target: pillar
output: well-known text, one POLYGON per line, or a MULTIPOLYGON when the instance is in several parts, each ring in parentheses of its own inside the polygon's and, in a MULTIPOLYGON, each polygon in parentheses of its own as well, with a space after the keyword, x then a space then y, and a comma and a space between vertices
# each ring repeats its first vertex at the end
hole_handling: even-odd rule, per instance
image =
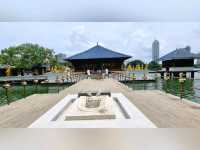
POLYGON ((191 78, 194 79, 194 72, 191 72, 191 78))
POLYGON ((164 72, 161 72, 161 79, 164 79, 164 72))

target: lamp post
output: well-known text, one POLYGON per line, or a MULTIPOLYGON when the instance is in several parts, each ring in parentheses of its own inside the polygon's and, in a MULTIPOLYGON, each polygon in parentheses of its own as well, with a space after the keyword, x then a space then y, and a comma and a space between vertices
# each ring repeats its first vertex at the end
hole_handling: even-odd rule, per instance
POLYGON ((182 77, 182 74, 180 74, 179 83, 180 83, 179 88, 180 86, 180 99, 182 99, 184 95, 184 83, 186 79, 182 77))
POLYGON ((143 78, 143 80, 147 80, 148 79, 146 73, 144 73, 143 78))
POLYGON ((44 82, 46 83, 46 88, 48 94, 49 91, 49 87, 48 86, 49 80, 47 78, 44 82))
POLYGON ((47 83, 48 85, 49 81, 49 80, 45 80, 40 83, 44 85, 45 83, 46 85, 46 90, 48 94, 49 90, 47 83))
POLYGON ((34 80, 35 86, 35 93, 37 93, 38 89, 38 80, 34 80))
POLYGON ((63 75, 62 77, 61 81, 62 79, 62 85, 63 83, 62 87, 63 87, 62 89, 64 89, 64 86, 65 77, 63 75))
POLYGON ((170 78, 168 75, 168 73, 164 79, 166 83, 166 93, 170 92, 168 90, 168 81, 170 78))
POLYGON ((23 86, 23 95, 25 99, 26 93, 26 88, 27 82, 26 81, 22 81, 22 83, 21 83, 23 86))
POLYGON ((132 73, 132 77, 131 75, 132 80, 136 80, 136 77, 134 73, 132 73))
POLYGON ((60 91, 60 85, 62 82, 62 80, 58 78, 56 79, 58 94, 60 91))
POLYGON ((8 95, 8 89, 10 86, 10 84, 9 83, 5 83, 3 86, 4 90, 5 88, 5 93, 8 106, 10 103, 10 101, 8 95))

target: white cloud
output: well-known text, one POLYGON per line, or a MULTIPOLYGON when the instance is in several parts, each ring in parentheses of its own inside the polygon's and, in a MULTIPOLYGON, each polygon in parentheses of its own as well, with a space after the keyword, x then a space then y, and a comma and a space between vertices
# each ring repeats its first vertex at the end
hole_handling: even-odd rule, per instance
POLYGON ((36 0, 0 0, 0 20, 3 21, 28 21, 32 20, 37 21, 45 20, 52 21, 111 21, 136 21, 140 20, 145 21, 170 21, 175 21, 179 20, 184 21, 199 21, 199 14, 200 0, 190 0, 185 1, 181 0, 164 0, 166 1, 158 0, 108 0, 72 0, 36 0))
POLYGON ((40 44, 47 47, 52 48, 57 52, 62 52, 67 54, 68 56, 84 50, 86 50, 95 45, 96 45, 96 42, 106 47, 114 50, 132 55, 134 59, 142 59, 148 62, 151 58, 151 48, 153 40, 156 39, 160 41, 160 54, 163 55, 170 51, 180 47, 183 47, 187 45, 191 46, 193 52, 200 52, 200 46, 199 42, 200 34, 200 23, 196 22, 192 23, 182 22, 171 23, 141 22, 14 22, 10 22, 6 23, 0 22, 0 49, 17 44, 20 44, 26 42, 31 42, 40 44))

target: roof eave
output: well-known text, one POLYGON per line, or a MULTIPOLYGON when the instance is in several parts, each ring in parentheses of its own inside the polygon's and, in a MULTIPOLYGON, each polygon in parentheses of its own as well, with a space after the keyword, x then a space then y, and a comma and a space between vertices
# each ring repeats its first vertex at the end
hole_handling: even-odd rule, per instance
POLYGON ((121 59, 125 60, 131 58, 131 56, 126 56, 128 57, 117 57, 103 58, 91 58, 77 59, 69 58, 65 59, 65 61, 69 61, 80 60, 98 60, 111 59, 121 59))
POLYGON ((177 60, 190 59, 197 59, 194 57, 185 57, 183 58, 160 58, 159 61, 163 61, 172 60, 177 60))

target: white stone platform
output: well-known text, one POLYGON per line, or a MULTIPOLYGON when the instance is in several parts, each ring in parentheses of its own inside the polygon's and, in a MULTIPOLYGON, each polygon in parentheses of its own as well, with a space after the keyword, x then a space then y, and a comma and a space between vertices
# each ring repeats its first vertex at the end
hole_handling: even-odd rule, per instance
POLYGON ((107 114, 109 115, 109 114, 113 115, 113 111, 115 116, 116 117, 98 119, 98 116, 94 121, 94 118, 90 119, 91 120, 85 119, 79 119, 73 120, 67 119, 66 121, 66 114, 70 115, 69 111, 71 107, 71 110, 75 105, 73 104, 77 103, 77 95, 69 95, 67 96, 47 112, 43 115, 30 126, 30 128, 156 128, 156 127, 146 116, 121 93, 113 93, 112 92, 111 97, 113 99, 114 105, 114 110, 113 110, 107 114))
POLYGON ((113 100, 111 97, 107 96, 102 96, 98 97, 94 96, 91 98, 95 98, 100 99, 98 107, 91 108, 87 108, 87 106, 84 106, 88 103, 86 101, 87 97, 85 96, 81 96, 65 111, 60 116, 61 119, 63 116, 65 121, 76 120, 96 120, 111 119, 115 119, 116 117, 115 113, 113 109, 113 103, 112 105, 113 100))

